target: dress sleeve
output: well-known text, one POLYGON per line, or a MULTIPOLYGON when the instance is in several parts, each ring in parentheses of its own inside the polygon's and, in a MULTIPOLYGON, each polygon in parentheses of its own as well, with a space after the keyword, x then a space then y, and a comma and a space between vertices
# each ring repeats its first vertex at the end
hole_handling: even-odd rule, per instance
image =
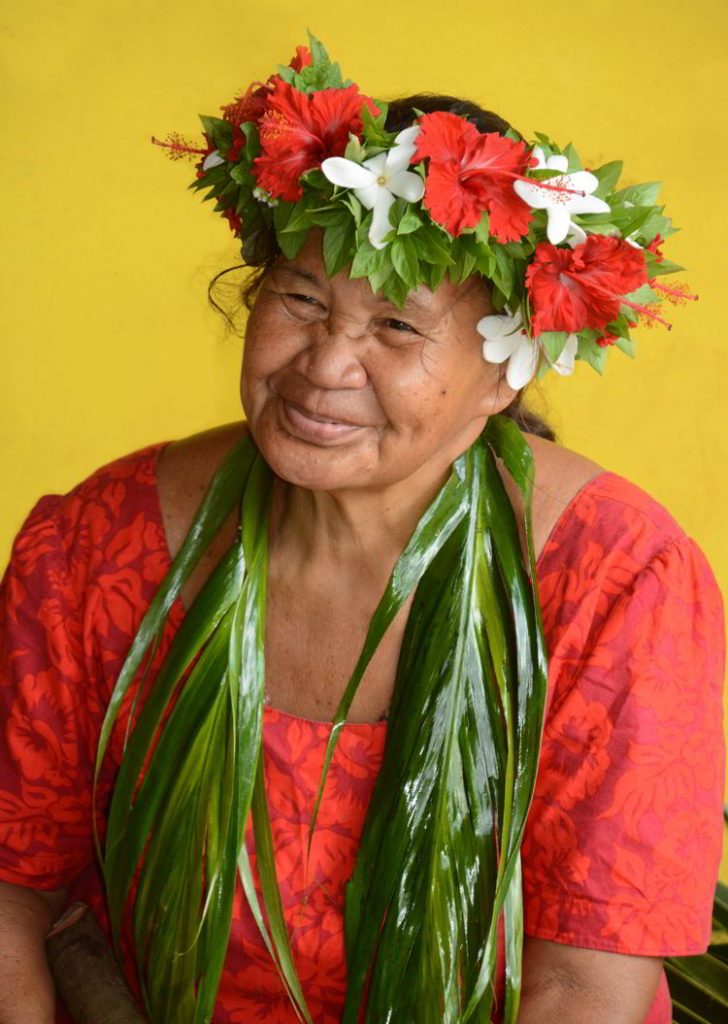
POLYGON ((15 539, 9 564, 0 586, 0 880, 43 890, 59 889, 71 881, 93 858, 91 814, 91 783, 93 775, 93 744, 87 724, 87 691, 80 616, 69 576, 65 547, 54 512, 60 497, 48 494, 36 503, 15 539))
POLYGON ((724 607, 721 592, 703 552, 693 539, 683 533, 668 542, 609 603, 608 610, 580 635, 583 643, 557 666, 545 727, 538 781, 523 846, 525 933, 571 945, 629 954, 660 956, 699 954, 707 949, 723 833, 722 804, 725 763, 722 698, 726 649, 724 607))

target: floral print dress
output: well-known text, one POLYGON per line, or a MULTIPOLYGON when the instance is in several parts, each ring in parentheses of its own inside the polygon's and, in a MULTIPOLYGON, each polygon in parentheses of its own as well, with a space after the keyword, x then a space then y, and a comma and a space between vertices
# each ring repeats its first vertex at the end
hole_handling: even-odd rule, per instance
MULTIPOLYGON (((660 503, 616 472, 604 470, 586 484, 564 508, 538 560, 537 573, 549 658, 549 700, 538 780, 523 847, 525 934, 598 950, 649 956, 700 954, 708 945, 713 892, 721 852, 724 763, 722 688, 726 661, 723 598, 703 551, 660 503)), ((98 734, 111 691, 139 622, 170 564, 156 481, 157 458, 167 441, 131 453, 98 469, 65 495, 46 494, 37 502, 17 535, 0 596, 0 880, 45 891, 68 887, 68 902, 84 899, 107 928, 102 881, 95 863, 92 834, 91 785, 98 734)), ((298 971, 315 1024, 338 1024, 346 987, 343 924, 344 895, 387 736, 387 721, 343 725, 320 810, 309 863, 304 860, 307 830, 331 725, 266 706, 264 714, 265 776, 283 901, 298 971)), ((231 938, 214 1017, 215 1024, 294 1024, 296 1019, 238 885, 231 938)), ((105 806, 118 764, 128 705, 115 729, 101 780, 100 807, 105 806)), ((664 974, 647 1021, 654 1024, 671 1021, 669 998, 664 974)), ((186 612, 177 600, 152 667, 152 677, 186 612)), ((247 839, 255 876, 255 843, 249 823, 247 839)), ((127 946, 126 974, 135 989, 131 952, 127 946)), ((56 1023, 70 1020, 59 1002, 56 1023)))

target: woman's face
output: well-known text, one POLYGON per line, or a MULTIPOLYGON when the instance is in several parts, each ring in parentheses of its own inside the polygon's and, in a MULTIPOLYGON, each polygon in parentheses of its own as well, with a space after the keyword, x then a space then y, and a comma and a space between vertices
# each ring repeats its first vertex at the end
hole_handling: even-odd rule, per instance
POLYGON ((254 439, 268 464, 278 475, 296 485, 315 490, 386 488, 416 474, 437 477, 477 438, 489 416, 508 405, 517 394, 506 384, 503 366, 485 362, 476 322, 491 311, 481 279, 472 278, 458 286, 446 280, 434 293, 424 286, 410 294, 402 311, 374 292, 366 279, 350 280, 347 268, 331 279, 326 276, 319 231, 313 231, 301 253, 292 261, 281 256, 264 281, 247 324, 241 386, 243 408, 254 439))

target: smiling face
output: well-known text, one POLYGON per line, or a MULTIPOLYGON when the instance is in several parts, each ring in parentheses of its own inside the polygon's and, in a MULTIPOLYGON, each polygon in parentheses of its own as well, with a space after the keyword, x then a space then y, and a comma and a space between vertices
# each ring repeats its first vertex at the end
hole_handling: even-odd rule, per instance
POLYGON ((347 268, 331 279, 326 276, 319 231, 312 231, 301 253, 292 261, 281 256, 262 284, 247 324, 241 386, 242 405, 253 437, 267 463, 283 479, 312 490, 384 489, 410 478, 438 479, 481 432, 489 416, 502 410, 517 394, 507 386, 502 366, 484 361, 481 338, 474 327, 480 318, 492 311, 481 279, 472 278, 457 287, 446 279, 434 293, 424 286, 410 294, 402 311, 372 291, 367 279, 349 279, 347 268))

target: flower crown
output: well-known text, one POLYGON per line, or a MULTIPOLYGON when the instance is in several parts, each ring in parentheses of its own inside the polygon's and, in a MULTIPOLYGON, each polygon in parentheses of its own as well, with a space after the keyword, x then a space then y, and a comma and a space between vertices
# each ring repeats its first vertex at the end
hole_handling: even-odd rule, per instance
POLYGON ((562 375, 573 373, 575 359, 584 359, 601 374, 610 345, 634 357, 634 344, 628 331, 640 322, 669 324, 658 314, 660 302, 696 299, 684 285, 666 288, 656 278, 684 269, 662 257, 661 245, 676 230, 656 202, 661 183, 649 182, 615 190, 623 165, 618 160, 585 170, 571 142, 562 150, 541 132, 528 144, 515 132, 480 132, 469 119, 448 112, 418 112, 412 125, 394 134, 386 129, 387 104, 361 94, 330 59, 322 44, 309 33, 310 48, 299 46, 291 63, 262 83, 256 81, 222 110, 223 118, 201 116, 205 147, 195 147, 176 134, 152 142, 166 147, 173 158, 194 154, 198 173, 190 188, 205 190, 241 242, 244 262, 260 263, 261 246, 273 235, 285 257, 295 258, 313 227, 322 228, 325 269, 330 277, 350 265, 350 278, 368 278, 371 288, 401 308, 408 293, 423 284, 435 291, 446 275, 457 284, 476 272, 491 281, 491 301, 497 312, 478 321, 486 361, 507 364, 506 381, 516 390, 552 368, 562 375))

